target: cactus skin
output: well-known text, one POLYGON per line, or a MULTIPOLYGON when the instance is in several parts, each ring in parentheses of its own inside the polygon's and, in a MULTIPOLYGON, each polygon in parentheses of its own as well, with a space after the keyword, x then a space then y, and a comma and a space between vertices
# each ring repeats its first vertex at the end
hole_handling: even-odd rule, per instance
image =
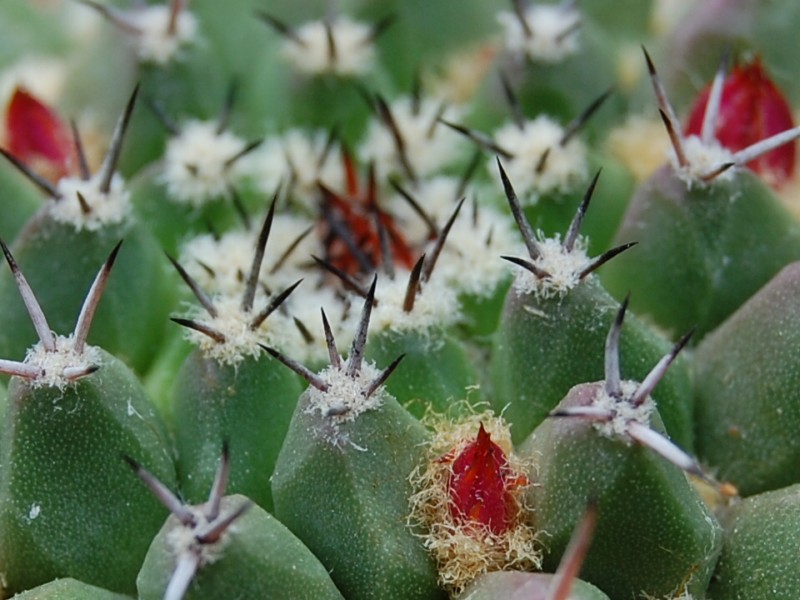
POLYGON ((79 598, 83 600, 130 600, 131 596, 117 594, 70 578, 58 579, 13 596, 17 600, 74 600, 79 598))
POLYGON ((130 474, 120 457, 121 453, 144 456, 162 481, 174 483, 174 468, 164 428, 132 372, 114 357, 103 351, 100 370, 60 390, 46 387, 33 389, 29 383, 12 377, 8 393, 8 404, 0 444, 0 571, 4 573, 5 590, 11 592, 27 589, 59 577, 71 577, 121 593, 134 594, 135 579, 149 543, 165 518, 165 510, 130 474))
POLYGON ((635 194, 616 237, 619 241, 638 240, 638 247, 605 267, 601 274, 603 282, 612 294, 619 298, 631 291, 631 308, 640 315, 649 317, 672 336, 678 336, 696 326, 696 341, 717 326, 784 266, 800 257, 800 226, 765 185, 751 171, 737 170, 732 181, 715 181, 708 185, 695 184, 690 190, 668 165, 653 175, 635 194))
POLYGON ((387 364, 397 356, 404 355, 403 360, 386 384, 386 388, 414 417, 421 418, 429 409, 443 414, 459 400, 468 397, 472 401, 476 401, 468 389, 479 384, 479 377, 464 350, 462 345, 444 331, 419 332, 387 330, 371 336, 365 357, 379 364, 387 364))
MULTIPOLYGON (((602 378, 604 365, 601 351, 609 325, 613 322, 618 306, 595 277, 591 275, 561 298, 538 300, 527 294, 521 296, 512 288, 507 296, 503 316, 494 338, 491 371, 494 392, 490 400, 495 411, 502 412, 512 424, 513 439, 519 443, 540 424, 574 384, 602 378)), ((693 448, 692 415, 693 407, 691 386, 686 362, 679 358, 656 389, 654 394, 671 438, 684 449, 693 448)), ((669 348, 669 344, 637 319, 631 317, 621 336, 621 361, 626 377, 641 380, 653 365, 669 348)))
MULTIPOLYGON (((482 575, 459 596, 456 600, 494 600, 500 598, 508 600, 545 600, 552 581, 553 576, 549 574, 537 573, 527 573, 511 571, 499 571, 482 575)), ((608 600, 608 596, 594 586, 578 579, 573 584, 573 588, 566 600, 608 600)))
MULTIPOLYGON (((550 534, 544 560, 545 571, 554 568, 584 510, 587 498, 595 498, 599 509, 596 535, 581 572, 584 579, 597 586, 612 598, 632 598, 643 592, 658 597, 666 596, 686 586, 691 593, 699 595, 706 589, 723 540, 721 528, 680 470, 647 448, 604 437, 596 431, 589 420, 577 418, 551 418, 543 422, 520 447, 520 455, 535 457, 536 465, 529 476, 536 483, 528 493, 536 527, 550 534)), ((589 404, 602 389, 602 383, 576 385, 558 406, 558 410, 589 404)), ((663 430, 656 418, 656 429, 663 430)))
POLYGON ((797 433, 800 416, 799 400, 800 378, 797 367, 797 353, 800 346, 800 263, 793 263, 779 272, 771 281, 698 346, 695 359, 697 449, 700 457, 719 471, 720 478, 731 480, 745 496, 800 482, 800 440, 797 433))
POLYGON ((230 440, 232 460, 228 492, 246 495, 266 510, 272 510, 272 495, 269 481, 302 387, 297 377, 268 356, 249 357, 234 365, 222 364, 213 359, 203 357, 201 351, 196 350, 185 360, 176 380, 171 412, 177 455, 178 479, 186 499, 195 503, 203 501, 212 485, 217 467, 219 448, 223 440, 230 440))
POLYGON ((800 584, 797 579, 797 528, 800 523, 800 486, 795 485, 750 497, 730 509, 723 517, 725 528, 725 540, 721 556, 709 590, 709 597, 718 600, 743 600, 751 598, 768 598, 778 600, 796 599, 800 593, 800 584))
MULTIPOLYGON (((258 506, 252 506, 231 528, 218 560, 200 568, 188 590, 184 600, 239 598, 284 598, 288 600, 318 599, 323 600, 343 600, 326 570, 304 545, 280 522, 258 506)), ((151 544, 137 579, 138 599, 143 600, 161 600, 176 565, 170 542, 170 534, 183 527, 175 516, 171 514, 151 544)), ((222 498, 221 512, 231 511, 249 500, 240 494, 222 498)))
POLYGON ((379 409, 362 413, 345 431, 351 440, 365 450, 357 449, 348 444, 335 446, 315 433, 330 426, 318 413, 308 414, 308 392, 299 401, 276 466, 272 481, 276 517, 304 542, 329 570, 337 586, 348 599, 380 599, 388 596, 398 599, 440 599, 446 596, 438 589, 436 569, 431 559, 405 524, 411 490, 407 477, 422 459, 427 433, 423 426, 388 395, 379 409))

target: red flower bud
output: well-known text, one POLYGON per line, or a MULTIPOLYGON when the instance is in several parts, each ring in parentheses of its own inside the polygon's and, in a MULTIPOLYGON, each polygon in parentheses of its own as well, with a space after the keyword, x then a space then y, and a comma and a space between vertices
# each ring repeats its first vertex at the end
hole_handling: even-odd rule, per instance
POLYGON ((374 171, 370 171, 367 190, 362 192, 357 176, 352 158, 345 152, 343 158, 347 192, 340 195, 324 188, 324 238, 326 249, 326 257, 329 263, 350 275, 356 275, 366 270, 362 263, 365 258, 373 268, 378 268, 384 261, 380 227, 384 230, 387 244, 393 264, 410 269, 415 262, 411 248, 400 231, 393 217, 377 205, 377 188, 374 176, 374 171))
MULTIPOLYGON (((718 117, 715 126, 715 138, 725 147, 734 152, 774 135, 794 127, 791 108, 781 92, 768 77, 760 61, 757 57, 752 63, 735 67, 724 83, 718 117)), ((749 162, 747 166, 760 175, 773 187, 778 187, 793 176, 796 159, 796 145, 791 141, 749 162)), ((698 97, 691 111, 685 131, 686 135, 700 135, 710 91, 710 85, 698 97)))
POLYGON ((17 88, 13 94, 7 108, 5 125, 7 138, 7 150, 22 162, 41 172, 51 180, 56 181, 68 173, 71 157, 71 133, 55 112, 23 88, 17 88))
POLYGON ((481 423, 476 440, 468 444, 454 460, 448 490, 451 514, 457 522, 470 522, 486 526, 493 534, 502 534, 515 524, 518 507, 512 493, 515 489, 527 483, 525 476, 514 475, 509 469, 507 457, 501 448, 493 442, 481 423))

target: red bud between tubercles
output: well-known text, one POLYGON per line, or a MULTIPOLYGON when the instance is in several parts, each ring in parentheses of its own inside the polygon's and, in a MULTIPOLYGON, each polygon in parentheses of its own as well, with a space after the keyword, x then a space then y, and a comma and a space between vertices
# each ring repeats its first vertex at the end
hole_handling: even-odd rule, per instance
MULTIPOLYGON (((794 127, 791 109, 783 94, 769 78, 758 57, 750 63, 735 67, 724 83, 718 117, 715 126, 714 135, 721 144, 732 151, 738 151, 764 139, 794 127)), ((793 176, 796 164, 796 145, 790 142, 751 161, 747 166, 766 180, 772 187, 779 187, 793 176)), ((698 97, 690 113, 685 131, 687 135, 700 134, 710 92, 709 85, 698 97)))
POLYGON ((510 471, 507 458, 500 446, 493 442, 481 423, 476 439, 464 448, 453 462, 448 492, 451 501, 450 508, 452 517, 457 521, 470 522, 486 526, 493 534, 501 534, 514 525, 518 505, 510 492, 527 483, 524 476, 516 476, 510 471))
POLYGON ((22 162, 44 171, 48 179, 56 181, 67 174, 71 158, 71 136, 66 125, 52 109, 23 88, 18 87, 14 92, 8 105, 5 117, 6 143, 8 151, 22 162))

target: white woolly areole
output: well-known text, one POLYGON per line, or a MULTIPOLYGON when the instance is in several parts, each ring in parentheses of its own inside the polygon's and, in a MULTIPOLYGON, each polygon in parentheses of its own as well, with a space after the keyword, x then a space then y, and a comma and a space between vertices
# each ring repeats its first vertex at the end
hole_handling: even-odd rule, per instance
POLYGON ((82 353, 75 353, 73 336, 55 336, 56 347, 55 351, 47 351, 40 341, 28 350, 24 360, 25 364, 37 367, 41 370, 41 374, 30 380, 30 385, 35 388, 48 387, 62 390, 73 381, 64 376, 64 369, 78 369, 101 364, 101 355, 97 347, 85 345, 82 353))
POLYGON ((241 297, 245 287, 245 280, 250 270, 256 246, 256 233, 249 231, 233 230, 223 234, 218 240, 211 234, 202 234, 185 242, 180 253, 180 261, 189 275, 198 283, 203 290, 212 295, 218 294, 241 297), (200 265, 204 265, 213 271, 213 275, 205 268, 200 265))
MULTIPOLYGON (((564 145, 560 143, 565 130, 553 119, 545 115, 541 115, 530 121, 526 121, 521 129, 514 123, 508 123, 496 131, 493 136, 496 144, 514 154, 513 158, 504 160, 503 165, 523 205, 531 205, 536 203, 540 195, 552 192, 568 193, 588 178, 587 150, 584 143, 574 136, 564 145), (537 167, 543 155, 549 150, 542 172, 537 172, 537 167)), ((489 168, 497 169, 493 158, 489 168)))
POLYGON ((375 58, 375 52, 372 40, 372 26, 354 21, 345 16, 338 16, 328 23, 336 50, 336 56, 332 57, 329 50, 329 43, 325 23, 321 20, 308 22, 295 29, 295 34, 303 42, 300 44, 290 38, 285 40, 282 49, 283 56, 299 71, 313 75, 325 73, 348 76, 363 75, 371 69, 375 58))
POLYGON ((195 16, 187 10, 181 10, 177 16, 174 31, 170 33, 168 29, 171 9, 168 5, 153 5, 134 10, 126 14, 126 21, 133 27, 138 30, 136 37, 136 48, 138 56, 143 62, 150 62, 164 66, 177 57, 180 49, 197 39, 198 22, 195 16))
POLYGON ((334 435, 329 441, 337 446, 343 440, 339 435, 339 426, 345 423, 355 421, 358 416, 365 412, 379 408, 384 403, 386 391, 382 385, 367 399, 364 392, 375 379, 380 375, 380 371, 372 363, 365 361, 361 366, 360 371, 351 378, 346 371, 346 364, 341 368, 329 366, 317 375, 329 386, 325 392, 310 385, 307 391, 309 403, 305 410, 306 415, 317 413, 323 417, 331 427, 334 435))
MULTIPOLYGON (((476 216, 474 204, 468 199, 463 206, 449 233, 434 271, 434 279, 447 281, 458 291, 484 297, 490 296, 499 282, 508 276, 508 271, 497 267, 502 264, 501 255, 517 255, 525 251, 510 219, 492 207, 478 204, 476 216)), ((460 180, 450 176, 437 176, 429 179, 420 180, 415 187, 408 190, 433 221, 441 227, 450 218, 456 206, 460 180)), ((428 227, 408 203, 397 193, 388 198, 387 204, 407 239, 411 240, 415 248, 430 245, 428 227)))
POLYGON ((473 221, 471 206, 465 204, 462 208, 462 212, 453 225, 435 269, 435 277, 446 281, 460 292, 484 298, 491 296, 499 284, 508 277, 508 270, 502 267, 500 256, 524 254, 525 249, 509 219, 505 215, 490 207, 478 206, 477 219, 473 221))
POLYGON ((196 206, 200 206, 223 195, 243 172, 237 161, 232 164, 227 163, 245 149, 246 144, 242 139, 228 131, 217 132, 217 122, 192 120, 182 125, 180 133, 168 141, 165 153, 163 171, 160 178, 161 182, 166 185, 169 197, 176 202, 196 206))
POLYGON ((576 286, 581 281, 580 274, 591 262, 586 253, 586 239, 580 235, 576 240, 571 252, 565 251, 559 235, 552 238, 544 238, 539 231, 537 235, 541 255, 536 259, 531 261, 534 265, 549 273, 550 277, 540 278, 522 267, 514 282, 514 288, 518 295, 527 294, 532 294, 539 299, 545 299, 564 295, 576 286))
MULTIPOLYGON (((464 137, 443 124, 437 122, 438 117, 451 121, 458 120, 463 111, 449 105, 441 112, 442 106, 440 102, 427 98, 420 101, 416 115, 413 108, 414 102, 412 98, 405 96, 396 100, 389 105, 390 112, 404 142, 406 156, 415 174, 422 177, 435 173, 460 158, 466 145, 464 137)), ((374 161, 379 175, 403 172, 393 134, 384 122, 377 118, 372 120, 361 148, 361 154, 365 161, 374 161)))
POLYGON ((192 513, 194 524, 190 526, 183 525, 174 517, 175 526, 169 530, 166 536, 166 542, 173 556, 177 557, 188 553, 199 557, 199 567, 212 564, 221 558, 233 535, 238 531, 236 522, 230 526, 223 532, 218 540, 212 543, 202 543, 197 540, 198 533, 207 529, 211 522, 206 516, 204 510, 204 505, 184 507, 192 513))
POLYGON ((266 303, 258 301, 265 296, 257 296, 253 311, 245 313, 240 309, 241 301, 240 297, 218 296, 212 299, 218 314, 212 318, 203 310, 196 308, 196 320, 224 335, 226 341, 220 342, 194 329, 186 328, 186 338, 201 350, 205 357, 213 359, 222 364, 234 365, 248 357, 259 357, 263 352, 258 343, 283 348, 282 340, 287 338, 294 326, 289 319, 278 310, 274 312, 256 329, 250 328, 250 323, 266 303))
MULTIPOLYGON (((256 250, 258 231, 230 230, 217 239, 211 234, 202 234, 185 242, 180 251, 180 262, 196 282, 209 294, 241 295, 245 288, 246 278, 250 271, 256 250), (213 271, 213 275, 205 268, 201 264, 213 271)), ((311 255, 321 255, 323 252, 319 238, 312 232, 306 236, 277 270, 273 274, 272 269, 284 253, 312 223, 308 218, 286 214, 275 214, 259 276, 269 283, 270 288, 277 291, 308 275, 306 267, 311 255)), ((260 227, 264 217, 252 220, 260 227)))
MULTIPOLYGON (((687 162, 687 166, 680 166, 674 149, 670 147, 669 154, 669 159, 675 172, 680 179, 685 182, 689 190, 694 185, 706 185, 702 178, 727 163, 732 162, 733 156, 730 150, 724 147, 715 140, 705 143, 696 135, 691 135, 683 140, 683 148, 687 162)), ((714 178, 714 181, 718 180, 722 181, 734 179, 735 167, 728 169, 714 178)))
POLYGON ((73 225, 77 231, 84 230, 95 231, 109 225, 113 225, 126 221, 132 214, 130 195, 121 176, 116 174, 112 177, 109 191, 105 193, 100 191, 100 175, 96 174, 86 181, 78 177, 64 177, 56 183, 60 199, 47 202, 47 209, 56 221, 73 225), (78 197, 78 193, 82 194, 90 210, 85 214, 78 197))
POLYGON ((319 182, 332 189, 341 189, 344 181, 341 153, 338 147, 331 148, 323 162, 321 160, 325 151, 328 134, 323 131, 310 132, 299 129, 290 129, 280 135, 267 138, 262 145, 242 160, 242 168, 259 189, 266 193, 272 194, 281 184, 285 186, 291 185, 293 199, 309 209, 316 208, 319 182))
POLYGON ((606 421, 596 421, 593 425, 602 435, 614 439, 621 439, 629 444, 633 441, 627 432, 629 423, 636 422, 647 427, 650 427, 650 419, 656 408, 655 403, 649 395, 639 406, 635 406, 629 401, 640 384, 638 382, 627 380, 621 382, 622 398, 615 398, 606 393, 605 386, 594 398, 592 406, 606 411, 613 417, 606 421))
POLYGON ((437 262, 432 279, 421 284, 421 288, 416 297, 413 308, 410 312, 404 312, 403 307, 410 272, 403 270, 398 271, 393 280, 387 277, 379 278, 376 293, 377 304, 373 309, 370 321, 370 331, 374 333, 386 330, 399 331, 413 331, 421 333, 435 329, 446 327, 457 322, 461 317, 461 308, 456 291, 435 272, 439 267, 437 262))
POLYGON ((503 37, 506 49, 513 54, 525 55, 534 62, 557 63, 580 50, 579 31, 575 26, 581 22, 581 13, 575 8, 570 6, 541 4, 529 6, 524 13, 524 20, 532 34, 528 35, 516 14, 506 11, 498 12, 497 19, 504 31, 503 37))

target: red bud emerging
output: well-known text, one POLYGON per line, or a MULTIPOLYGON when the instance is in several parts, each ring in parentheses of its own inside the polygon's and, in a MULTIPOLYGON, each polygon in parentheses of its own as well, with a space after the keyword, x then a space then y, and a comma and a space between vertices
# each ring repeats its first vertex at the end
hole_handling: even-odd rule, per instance
MULTIPOLYGON (((735 152, 778 133, 791 129, 794 125, 790 106, 779 89, 772 83, 757 57, 752 63, 735 67, 724 83, 714 135, 723 146, 735 152)), ((751 161, 747 166, 760 175, 773 187, 778 187, 791 178, 794 172, 796 159, 796 146, 794 142, 790 142, 751 161)), ((710 92, 710 85, 698 97, 690 114, 685 131, 686 135, 700 135, 710 92)))
POLYGON ((515 524, 518 506, 512 494, 513 490, 526 483, 524 476, 514 476, 509 469, 507 457, 501 448, 493 442, 481 423, 476 440, 467 445, 453 462, 448 492, 451 501, 450 508, 454 520, 462 522, 471 522, 486 526, 493 534, 502 534, 515 524))
POLYGON ((382 236, 387 237, 385 242, 391 255, 391 264, 400 266, 410 270, 415 261, 412 250, 397 226, 392 216, 380 209, 377 203, 377 188, 373 172, 371 169, 366 191, 361 190, 352 158, 345 152, 343 157, 347 190, 345 194, 337 194, 325 188, 324 193, 326 227, 324 235, 327 261, 349 275, 356 275, 363 272, 378 269, 388 258, 383 256, 382 236), (371 269, 366 269, 365 261, 370 265, 371 269))
POLYGON ((54 111, 24 89, 18 87, 13 94, 7 108, 5 126, 7 134, 7 150, 22 162, 45 174, 48 179, 56 181, 68 173, 71 156, 71 135, 68 128, 54 111))

